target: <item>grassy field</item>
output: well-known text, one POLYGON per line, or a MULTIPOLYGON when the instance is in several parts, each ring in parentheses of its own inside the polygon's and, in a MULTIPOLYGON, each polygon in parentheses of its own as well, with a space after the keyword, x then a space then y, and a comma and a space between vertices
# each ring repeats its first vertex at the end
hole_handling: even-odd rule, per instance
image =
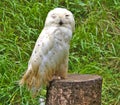
MULTIPOLYGON (((39 105, 38 100, 41 95, 33 99, 30 94, 25 87, 19 88, 18 81, 27 67, 27 63, 31 54, 35 42, 44 25, 44 22, 48 11, 56 7, 64 7, 70 10, 74 14, 76 23, 76 28, 71 42, 69 66, 69 73, 90 74, 96 74, 102 76, 103 80, 102 93, 102 105, 120 105, 120 1, 118 0, 68 0, 28 0, 30 1, 24 0, 1 0, 0 3, 0 105, 39 105)), ((45 89, 42 92, 43 96, 45 93, 45 89)))

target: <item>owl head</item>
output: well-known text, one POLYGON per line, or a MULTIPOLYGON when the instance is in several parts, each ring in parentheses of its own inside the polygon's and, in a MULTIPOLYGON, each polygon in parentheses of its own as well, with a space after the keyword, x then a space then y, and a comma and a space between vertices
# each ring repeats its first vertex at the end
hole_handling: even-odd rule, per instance
POLYGON ((73 32, 75 28, 75 23, 73 14, 68 10, 64 8, 56 8, 52 10, 48 13, 45 23, 45 27, 55 26, 56 27, 61 27, 70 28, 73 32))

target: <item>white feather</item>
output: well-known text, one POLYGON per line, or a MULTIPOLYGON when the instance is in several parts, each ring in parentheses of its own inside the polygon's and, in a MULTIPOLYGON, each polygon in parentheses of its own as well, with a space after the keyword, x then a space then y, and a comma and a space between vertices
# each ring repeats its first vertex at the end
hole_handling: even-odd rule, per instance
POLYGON ((48 13, 45 23, 45 26, 42 31, 37 40, 34 48, 30 59, 29 62, 27 71, 25 75, 24 75, 21 83, 25 83, 29 85, 27 86, 31 88, 38 87, 34 89, 36 89, 40 87, 41 85, 48 84, 54 75, 56 76, 60 76, 61 78, 65 78, 66 76, 67 71, 68 67, 68 63, 69 49, 70 45, 69 44, 72 37, 72 32, 73 32, 75 27, 75 23, 74 18, 71 12, 66 9, 62 8, 56 8, 52 10, 48 13))

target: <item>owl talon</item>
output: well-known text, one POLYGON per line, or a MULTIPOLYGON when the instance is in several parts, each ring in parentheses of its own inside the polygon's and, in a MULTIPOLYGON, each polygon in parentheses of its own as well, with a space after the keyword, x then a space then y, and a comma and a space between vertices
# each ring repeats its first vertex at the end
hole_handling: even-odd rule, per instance
POLYGON ((52 80, 60 80, 62 78, 59 76, 53 76, 52 80))

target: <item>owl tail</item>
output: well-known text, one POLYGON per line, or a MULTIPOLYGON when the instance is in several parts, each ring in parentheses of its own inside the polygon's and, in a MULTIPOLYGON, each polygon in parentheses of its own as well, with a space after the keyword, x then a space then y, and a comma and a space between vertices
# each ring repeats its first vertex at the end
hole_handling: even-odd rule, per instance
POLYGON ((41 76, 40 73, 38 69, 33 69, 31 65, 23 76, 19 83, 21 87, 22 86, 25 84, 28 88, 30 90, 32 90, 33 95, 37 93, 37 92, 40 88, 42 83, 41 82, 41 78, 40 80, 41 76))

